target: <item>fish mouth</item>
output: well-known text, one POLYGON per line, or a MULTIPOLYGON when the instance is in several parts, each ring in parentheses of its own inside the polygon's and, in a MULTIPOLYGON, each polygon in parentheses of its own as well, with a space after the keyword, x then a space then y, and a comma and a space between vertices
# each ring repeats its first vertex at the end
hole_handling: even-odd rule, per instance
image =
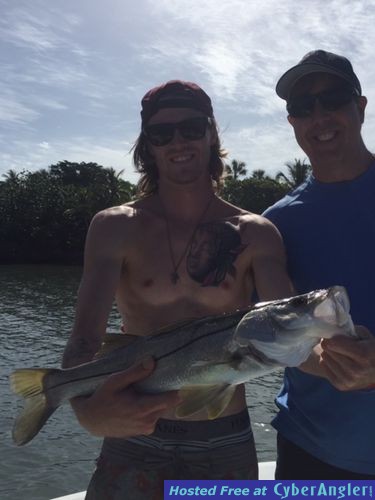
POLYGON ((325 299, 314 308, 314 318, 321 319, 325 322, 336 325, 339 327, 343 326, 348 322, 348 318, 350 305, 347 293, 344 287, 338 286, 334 286, 327 291, 327 295, 325 299))

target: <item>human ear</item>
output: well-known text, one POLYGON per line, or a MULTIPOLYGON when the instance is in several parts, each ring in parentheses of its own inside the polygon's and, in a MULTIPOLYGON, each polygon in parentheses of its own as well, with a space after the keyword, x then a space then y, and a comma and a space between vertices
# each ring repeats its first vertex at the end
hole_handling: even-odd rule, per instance
POLYGON ((361 124, 363 124, 365 115, 365 109, 367 105, 367 98, 364 96, 359 96, 357 102, 358 109, 359 111, 361 124))

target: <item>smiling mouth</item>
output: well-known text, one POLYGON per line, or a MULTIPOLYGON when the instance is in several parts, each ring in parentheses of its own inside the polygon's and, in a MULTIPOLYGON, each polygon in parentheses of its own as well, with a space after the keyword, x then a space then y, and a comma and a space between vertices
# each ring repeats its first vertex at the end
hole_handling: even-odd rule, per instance
POLYGON ((170 158, 171 162, 176 163, 182 163, 193 160, 194 155, 191 153, 187 154, 184 154, 176 155, 170 158))
POLYGON ((331 131, 323 133, 322 133, 315 136, 315 139, 319 142, 328 142, 335 138, 337 134, 337 132, 335 131, 331 131))

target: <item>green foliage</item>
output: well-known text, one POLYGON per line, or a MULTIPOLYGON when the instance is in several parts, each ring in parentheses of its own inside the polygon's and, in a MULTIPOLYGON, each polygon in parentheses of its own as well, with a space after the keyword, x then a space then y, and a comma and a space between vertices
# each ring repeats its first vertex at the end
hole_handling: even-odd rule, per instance
POLYGON ((251 178, 258 179, 265 179, 266 177, 269 178, 269 177, 265 175, 265 170, 261 169, 256 169, 258 170, 253 170, 251 173, 251 178))
POLYGON ((296 158, 293 162, 288 162, 284 165, 287 167, 287 175, 280 171, 276 174, 276 180, 289 186, 290 189, 293 189, 297 187, 301 184, 306 181, 307 177, 311 174, 312 168, 310 164, 306 163, 305 159, 302 161, 296 158))
POLYGON ((279 183, 273 179, 267 177, 263 178, 252 177, 241 180, 230 179, 226 181, 222 194, 223 198, 229 202, 251 212, 260 214, 268 207, 280 199, 289 191, 289 187, 286 186, 279 183))
POLYGON ((226 178, 236 180, 240 177, 244 177, 247 173, 246 163, 242 161, 239 161, 235 159, 233 159, 230 164, 226 164, 225 167, 226 178))
MULTIPOLYGON (((106 208, 128 202, 134 198, 136 189, 134 185, 120 178, 121 172, 117 173, 113 168, 105 168, 95 163, 76 163, 61 161, 54 166, 34 172, 25 171, 18 173, 10 169, 0 184, 0 264, 9 263, 82 263, 83 255, 84 241, 90 221, 95 213, 106 208)), ((287 163, 289 178, 281 172, 274 179, 265 174, 264 170, 254 170, 247 179, 237 179, 247 174, 245 162, 233 160, 226 170, 230 173, 226 178, 222 194, 224 199, 246 210, 259 214, 286 194, 298 182, 303 181, 312 168, 298 159, 293 163, 287 163)))
POLYGON ((135 186, 121 179, 114 169, 101 167, 95 163, 73 163, 64 161, 37 172, 22 172, 18 174, 11 170, 4 176, 5 180, 0 183, 0 219, 2 223, 0 227, 0 263, 82 263, 84 240, 91 219, 95 213, 105 208, 130 201, 135 193, 135 186))

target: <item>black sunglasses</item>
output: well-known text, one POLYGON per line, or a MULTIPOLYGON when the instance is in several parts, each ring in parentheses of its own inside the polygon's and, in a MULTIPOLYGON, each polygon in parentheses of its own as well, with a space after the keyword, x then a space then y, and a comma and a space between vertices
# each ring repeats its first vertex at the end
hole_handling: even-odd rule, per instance
POLYGON ((335 111, 347 104, 356 96, 359 94, 353 89, 345 87, 340 87, 338 88, 331 89, 314 94, 308 94, 292 97, 287 101, 287 105, 286 107, 290 117, 301 118, 309 117, 313 113, 315 106, 317 100, 326 111, 335 111))
POLYGON ((151 144, 155 146, 164 146, 171 142, 174 136, 176 130, 178 130, 180 135, 186 140, 193 141, 202 139, 205 135, 208 126, 212 124, 212 120, 206 116, 199 116, 190 118, 174 123, 163 123, 148 125, 143 127, 142 131, 151 144))

